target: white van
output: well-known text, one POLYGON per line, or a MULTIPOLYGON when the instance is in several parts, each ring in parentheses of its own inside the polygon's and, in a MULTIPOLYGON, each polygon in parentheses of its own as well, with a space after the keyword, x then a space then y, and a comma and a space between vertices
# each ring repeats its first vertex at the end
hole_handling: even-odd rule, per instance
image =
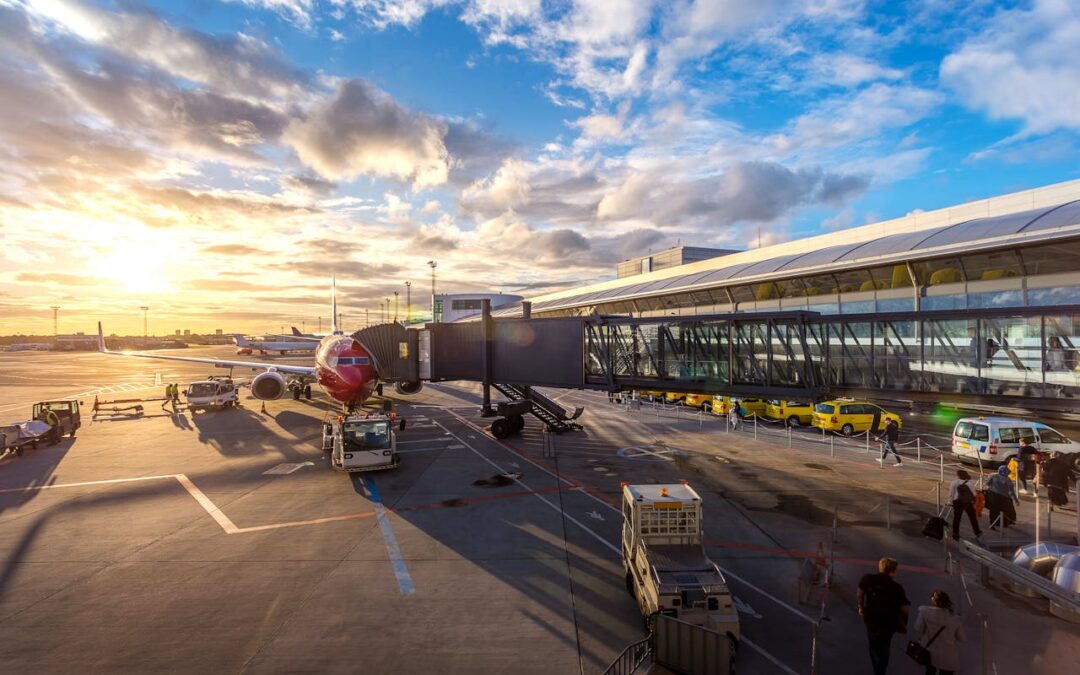
POLYGON ((1041 452, 1059 452, 1072 455, 1074 467, 1080 464, 1080 444, 1074 443, 1059 432, 1044 424, 1022 419, 998 417, 971 417, 958 420, 954 428, 952 440, 952 452, 960 458, 975 459, 990 463, 1003 463, 1017 455, 1021 438, 1027 438, 1041 452))

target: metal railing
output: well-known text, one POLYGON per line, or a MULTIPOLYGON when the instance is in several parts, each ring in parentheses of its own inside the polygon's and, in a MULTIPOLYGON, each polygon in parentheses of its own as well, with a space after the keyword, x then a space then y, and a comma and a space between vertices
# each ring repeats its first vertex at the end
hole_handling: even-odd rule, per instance
POLYGON ((1033 572, 1008 561, 996 554, 969 541, 963 540, 959 542, 959 550, 966 556, 974 560, 980 566, 980 580, 983 585, 989 587, 991 572, 1007 580, 1012 584, 1023 586, 1066 609, 1080 613, 1080 593, 1072 592, 1033 572))
POLYGON ((627 646, 604 671, 604 675, 632 675, 643 662, 652 655, 652 633, 646 637, 627 646))

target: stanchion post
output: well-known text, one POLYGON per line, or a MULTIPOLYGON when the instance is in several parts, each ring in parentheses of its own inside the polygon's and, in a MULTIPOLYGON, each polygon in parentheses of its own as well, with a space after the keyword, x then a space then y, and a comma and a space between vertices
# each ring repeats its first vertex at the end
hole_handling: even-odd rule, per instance
POLYGON ((921 437, 916 437, 917 453, 917 462, 921 463, 921 437))
POLYGON ((866 433, 866 440, 865 445, 866 453, 869 454, 870 452, 870 433, 868 429, 865 433, 866 433))
POLYGON ((887 494, 886 497, 886 529, 891 531, 891 495, 887 494))
POLYGON ((788 445, 788 449, 792 449, 792 434, 791 427, 787 426, 788 445))
POLYGON ((940 463, 940 473, 939 480, 944 483, 944 455, 940 453, 939 457, 940 463))
MULTIPOLYGON (((830 447, 830 457, 835 457, 834 436, 830 435, 829 437, 830 447)), ((1077 526, 1080 527, 1080 525, 1077 526)))
POLYGON ((757 417, 756 413, 753 417, 754 427, 754 439, 757 440, 758 436, 758 430, 757 417))

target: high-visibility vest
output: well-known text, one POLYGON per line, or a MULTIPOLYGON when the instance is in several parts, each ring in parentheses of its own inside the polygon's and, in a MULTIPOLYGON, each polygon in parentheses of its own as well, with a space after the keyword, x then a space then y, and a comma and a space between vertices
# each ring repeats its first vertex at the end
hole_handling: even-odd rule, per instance
POLYGON ((48 409, 45 412, 45 422, 51 426, 57 426, 59 423, 59 419, 55 413, 52 410, 48 409))

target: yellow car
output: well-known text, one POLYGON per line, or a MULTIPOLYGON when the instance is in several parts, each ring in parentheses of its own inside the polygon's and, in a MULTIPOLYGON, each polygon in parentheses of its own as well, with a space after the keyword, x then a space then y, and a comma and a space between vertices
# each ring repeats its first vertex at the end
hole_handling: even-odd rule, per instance
POLYGON ((709 394, 687 394, 683 402, 685 406, 701 409, 709 413, 713 407, 714 396, 709 394))
POLYGON ((639 390, 637 393, 639 398, 644 401, 654 400, 659 401, 664 400, 665 394, 663 391, 649 390, 639 390))
POLYGON ((666 392, 664 395, 665 402, 669 404, 676 404, 682 402, 688 394, 681 392, 666 392))
POLYGON ((748 417, 752 415, 763 416, 766 408, 766 404, 764 400, 754 397, 743 397, 715 396, 711 407, 713 412, 723 415, 727 415, 733 405, 737 405, 741 407, 743 416, 748 417))
POLYGON ((814 406, 812 402, 783 400, 770 400, 766 402, 765 416, 778 420, 785 420, 788 426, 810 425, 813 419, 814 406))
POLYGON ((839 431, 847 436, 860 432, 870 430, 876 416, 878 420, 878 427, 872 431, 879 433, 884 430, 886 420, 891 419, 897 421, 898 427, 902 427, 902 421, 899 415, 889 412, 878 406, 866 401, 858 401, 850 399, 837 399, 820 403, 815 405, 812 424, 816 427, 832 431, 839 431))

